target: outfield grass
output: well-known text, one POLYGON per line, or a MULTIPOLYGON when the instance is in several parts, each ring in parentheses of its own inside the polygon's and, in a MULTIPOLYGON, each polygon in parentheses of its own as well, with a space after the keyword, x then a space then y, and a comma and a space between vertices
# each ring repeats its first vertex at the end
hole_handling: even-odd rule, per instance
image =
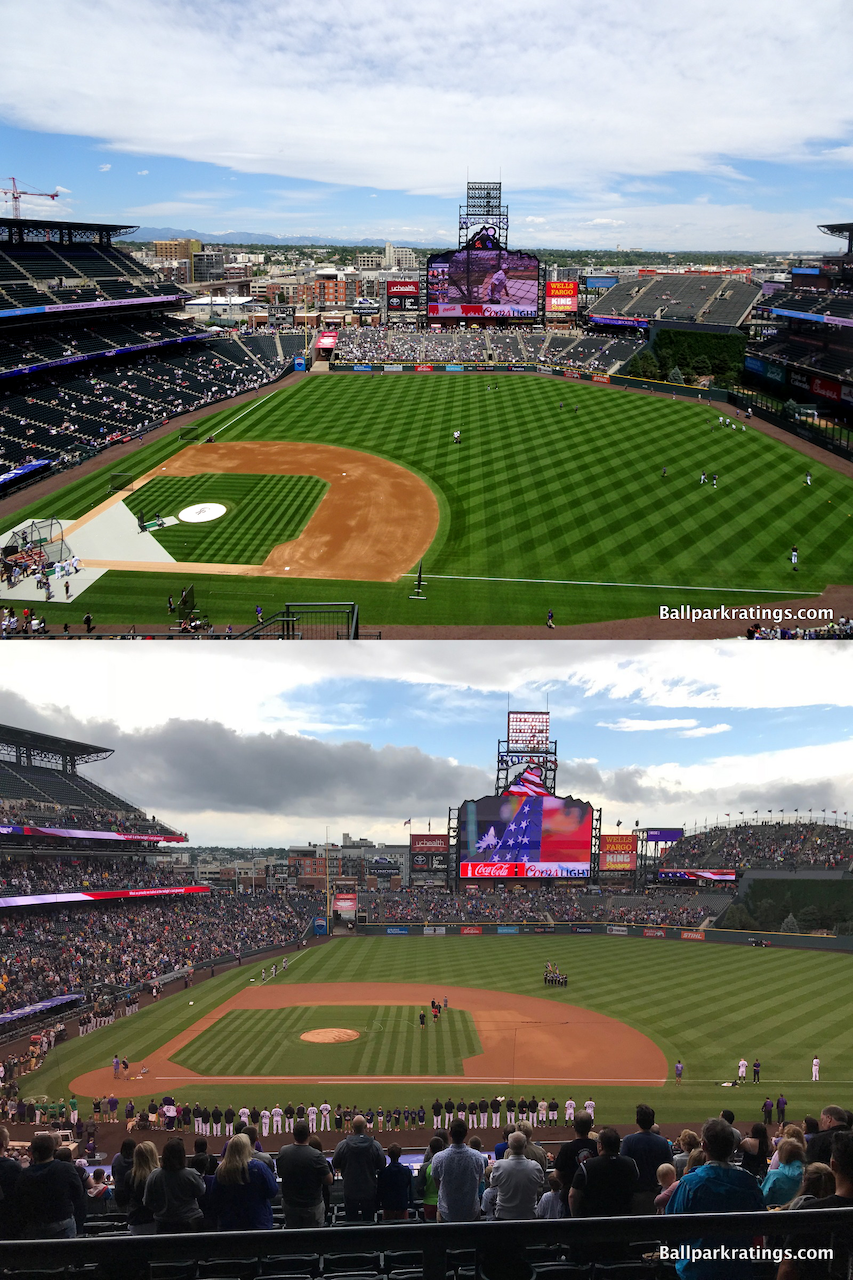
MULTIPOLYGON (((305 379, 246 408, 221 410, 204 421, 203 433, 219 428, 218 441, 275 440, 319 442, 371 451, 419 473, 436 493, 442 515, 436 539, 424 558, 427 602, 410 602, 411 578, 396 584, 264 579, 264 606, 268 614, 289 600, 356 599, 366 624, 536 624, 553 608, 558 624, 657 614, 660 603, 708 607, 759 602, 772 592, 818 593, 830 582, 849 582, 853 481, 754 429, 721 430, 708 407, 557 379, 439 375, 369 377, 331 375, 305 379), (718 487, 698 484, 701 471, 719 476, 718 487), (799 572, 793 573, 789 558, 792 544, 800 548, 799 572), (463 432, 460 448, 451 443, 456 428, 463 432)), ((185 585, 176 575, 109 572, 80 600, 100 624, 158 621, 165 598, 185 585)), ((216 624, 253 622, 257 580, 209 578, 196 586, 204 608, 216 624)), ((110 465, 19 513, 18 522, 32 515, 76 519, 106 497, 110 465)), ((175 433, 142 448, 122 465, 139 475, 184 446, 175 433)), ((54 603, 45 610, 49 623, 68 619, 68 607, 54 603)), ((222 547, 218 560, 242 558, 235 548, 222 547)))
POLYGON ((198 523, 181 523, 150 532, 175 560, 208 563, 261 564, 275 545, 297 538, 327 490, 329 483, 314 476, 280 475, 206 474, 187 477, 159 476, 125 497, 124 503, 136 516, 142 510, 150 520, 157 511, 162 517, 175 516, 187 506, 204 503, 220 503, 227 508, 226 513, 213 521, 198 523))
MULTIPOLYGON (((585 1007, 629 1024, 656 1042, 672 1067, 679 1055, 685 1064, 685 1083, 677 1088, 672 1078, 660 1088, 601 1087, 588 1080, 568 1080, 556 1093, 560 1102, 589 1088, 598 1106, 597 1120, 630 1122, 637 1101, 649 1100, 663 1121, 695 1123, 729 1105, 743 1122, 760 1119, 760 1102, 784 1089, 792 1119, 830 1103, 846 1106, 853 1091, 853 1029, 842 994, 850 985, 851 958, 845 955, 637 938, 590 936, 339 939, 299 954, 276 983, 393 981, 430 982, 439 998, 445 986, 463 985, 514 992, 585 1007), (762 1062, 762 1086, 723 1088, 721 1082, 735 1078, 739 1057, 762 1062), (543 987, 541 971, 549 958, 570 975, 568 989, 543 987), (815 1052, 821 1059, 821 1083, 812 1085, 810 1065, 815 1052)), ((129 1020, 57 1047, 40 1070, 27 1079, 23 1092, 68 1097, 70 1081, 82 1072, 108 1065, 116 1051, 137 1062, 260 976, 260 965, 237 968, 193 989, 191 1008, 185 991, 146 1008, 129 1020)), ((260 1011, 240 1026, 230 1059, 225 1046, 216 1047, 217 1070, 227 1060, 266 1074, 269 1068, 268 1025, 260 1011)), ((422 1086, 373 1085, 368 1074, 356 1089, 358 1106, 429 1103, 436 1092, 422 1086)), ((241 1085, 230 1101, 236 1105, 268 1105, 268 1086, 241 1085)), ((227 1103, 220 1087, 199 1085, 190 1100, 227 1103)), ((132 1082, 137 1103, 146 1103, 150 1095, 132 1082)), ((358 1011, 338 1008, 334 1025, 358 1011)), ((331 1046, 327 1060, 330 1068, 342 1046, 331 1046)), ((601 1063, 601 1076, 609 1076, 613 1064, 601 1063)), ((549 1066, 562 1077, 558 1061, 549 1066)), ((329 1096, 332 1103, 349 1099, 329 1096)))
POLYGON ((421 1030, 418 1018, 419 1006, 296 1007, 280 1010, 232 1010, 178 1052, 173 1060, 202 1075, 364 1075, 461 1075, 463 1058, 482 1052, 471 1014, 452 1009, 440 1018, 440 1027, 421 1030), (306 1043, 299 1038, 306 1031, 329 1026, 357 1031, 360 1039, 331 1045, 306 1043))

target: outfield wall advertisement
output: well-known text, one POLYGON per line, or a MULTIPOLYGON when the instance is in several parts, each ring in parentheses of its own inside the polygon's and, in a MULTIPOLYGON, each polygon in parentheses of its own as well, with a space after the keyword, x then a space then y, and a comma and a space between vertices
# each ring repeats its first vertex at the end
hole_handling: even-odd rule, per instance
POLYGON ((593 810, 591 804, 569 797, 562 798, 548 795, 506 794, 465 801, 460 810, 460 877, 465 878, 585 878, 589 876, 592 844, 593 810))

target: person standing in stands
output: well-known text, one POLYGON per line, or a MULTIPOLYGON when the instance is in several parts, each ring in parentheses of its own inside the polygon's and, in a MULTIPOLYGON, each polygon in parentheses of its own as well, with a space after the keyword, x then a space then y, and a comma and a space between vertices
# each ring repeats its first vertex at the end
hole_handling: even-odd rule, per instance
POLYGON ((379 1170, 377 1181, 378 1199, 382 1212, 382 1221, 404 1221, 408 1219, 409 1208, 413 1206, 413 1178, 411 1170, 407 1165, 401 1163, 402 1149, 395 1143, 389 1146, 388 1151, 389 1164, 379 1170))
POLYGON ((188 1233, 200 1230, 203 1220, 203 1214, 198 1202, 205 1195, 207 1188, 202 1176, 195 1170, 187 1167, 185 1150, 181 1139, 175 1138, 166 1142, 161 1159, 160 1168, 151 1173, 147 1181, 143 1201, 144 1206, 153 1212, 156 1234, 188 1233))
POLYGON ((271 1202, 278 1193, 278 1185, 271 1169, 263 1162, 255 1158, 249 1138, 244 1134, 238 1134, 229 1141, 226 1153, 217 1168, 209 1198, 210 1209, 217 1219, 219 1229, 227 1231, 271 1230, 273 1226, 271 1202))
POLYGON ((480 1215, 479 1186, 483 1171, 483 1157, 465 1143, 468 1131, 465 1121, 457 1119, 450 1124, 451 1145, 434 1154, 431 1165, 431 1175, 438 1189, 437 1208, 439 1221, 450 1222, 476 1221, 480 1215))
POLYGON ((352 1132, 338 1144, 332 1158, 333 1167, 341 1172, 343 1180, 345 1215, 348 1221, 372 1220, 376 1211, 377 1183, 377 1172, 385 1166, 385 1157, 381 1146, 366 1133, 366 1121, 360 1113, 352 1119, 352 1132))
POLYGON ((658 1189, 657 1170, 659 1166, 669 1163, 672 1157, 671 1145, 663 1136, 652 1131, 655 1121, 655 1111, 644 1103, 636 1107, 636 1121, 639 1132, 626 1136, 621 1143, 621 1155, 633 1159, 637 1167, 639 1177, 633 1199, 632 1212, 634 1216, 655 1214, 654 1200, 658 1189))
POLYGON ((297 1229, 323 1226, 325 1218, 325 1207, 323 1189, 332 1185, 333 1177, 326 1158, 309 1144, 310 1132, 307 1122, 299 1121, 294 1125, 293 1143, 282 1147, 275 1162, 281 1182, 282 1201, 287 1229, 297 1229))
POLYGON ((21 1171, 14 1188, 14 1218, 17 1225, 16 1234, 25 1239, 39 1240, 76 1237, 77 1233, 76 1217, 85 1201, 85 1193, 77 1170, 73 1165, 55 1160, 55 1145, 52 1134, 37 1134, 30 1143, 31 1165, 21 1171))

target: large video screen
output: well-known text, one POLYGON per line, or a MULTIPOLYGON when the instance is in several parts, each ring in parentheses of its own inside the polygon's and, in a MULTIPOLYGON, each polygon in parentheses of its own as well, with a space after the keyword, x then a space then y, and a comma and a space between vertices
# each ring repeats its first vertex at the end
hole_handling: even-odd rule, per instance
POLYGON ((592 840, 593 810, 591 804, 568 797, 504 794, 464 802, 460 814, 460 840, 459 875, 465 878, 584 878, 589 876, 592 840))
POLYGON ((435 317, 535 319, 538 315, 538 293, 539 261, 534 255, 497 248, 477 248, 469 245, 459 250, 430 255, 427 266, 428 314, 435 317))

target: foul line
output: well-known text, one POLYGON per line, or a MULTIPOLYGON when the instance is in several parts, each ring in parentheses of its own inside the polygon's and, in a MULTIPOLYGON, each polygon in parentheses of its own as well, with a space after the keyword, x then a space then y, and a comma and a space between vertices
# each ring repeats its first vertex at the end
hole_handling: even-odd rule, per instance
POLYGON ((273 392, 259 400, 257 400, 233 419, 210 434, 214 437, 232 425, 243 416, 262 403, 267 399, 271 398, 277 392, 273 392))
MULTIPOLYGON (((549 585, 585 585, 638 588, 653 590, 703 591, 725 593, 769 594, 774 595, 786 594, 792 596, 818 598, 821 593, 783 589, 735 588, 726 587, 688 586, 666 584, 632 583, 588 580, 572 580, 489 577, 432 574, 426 571, 423 579, 466 581, 521 583, 549 585)), ((416 579, 418 575, 414 573, 406 573, 402 577, 416 579)))

